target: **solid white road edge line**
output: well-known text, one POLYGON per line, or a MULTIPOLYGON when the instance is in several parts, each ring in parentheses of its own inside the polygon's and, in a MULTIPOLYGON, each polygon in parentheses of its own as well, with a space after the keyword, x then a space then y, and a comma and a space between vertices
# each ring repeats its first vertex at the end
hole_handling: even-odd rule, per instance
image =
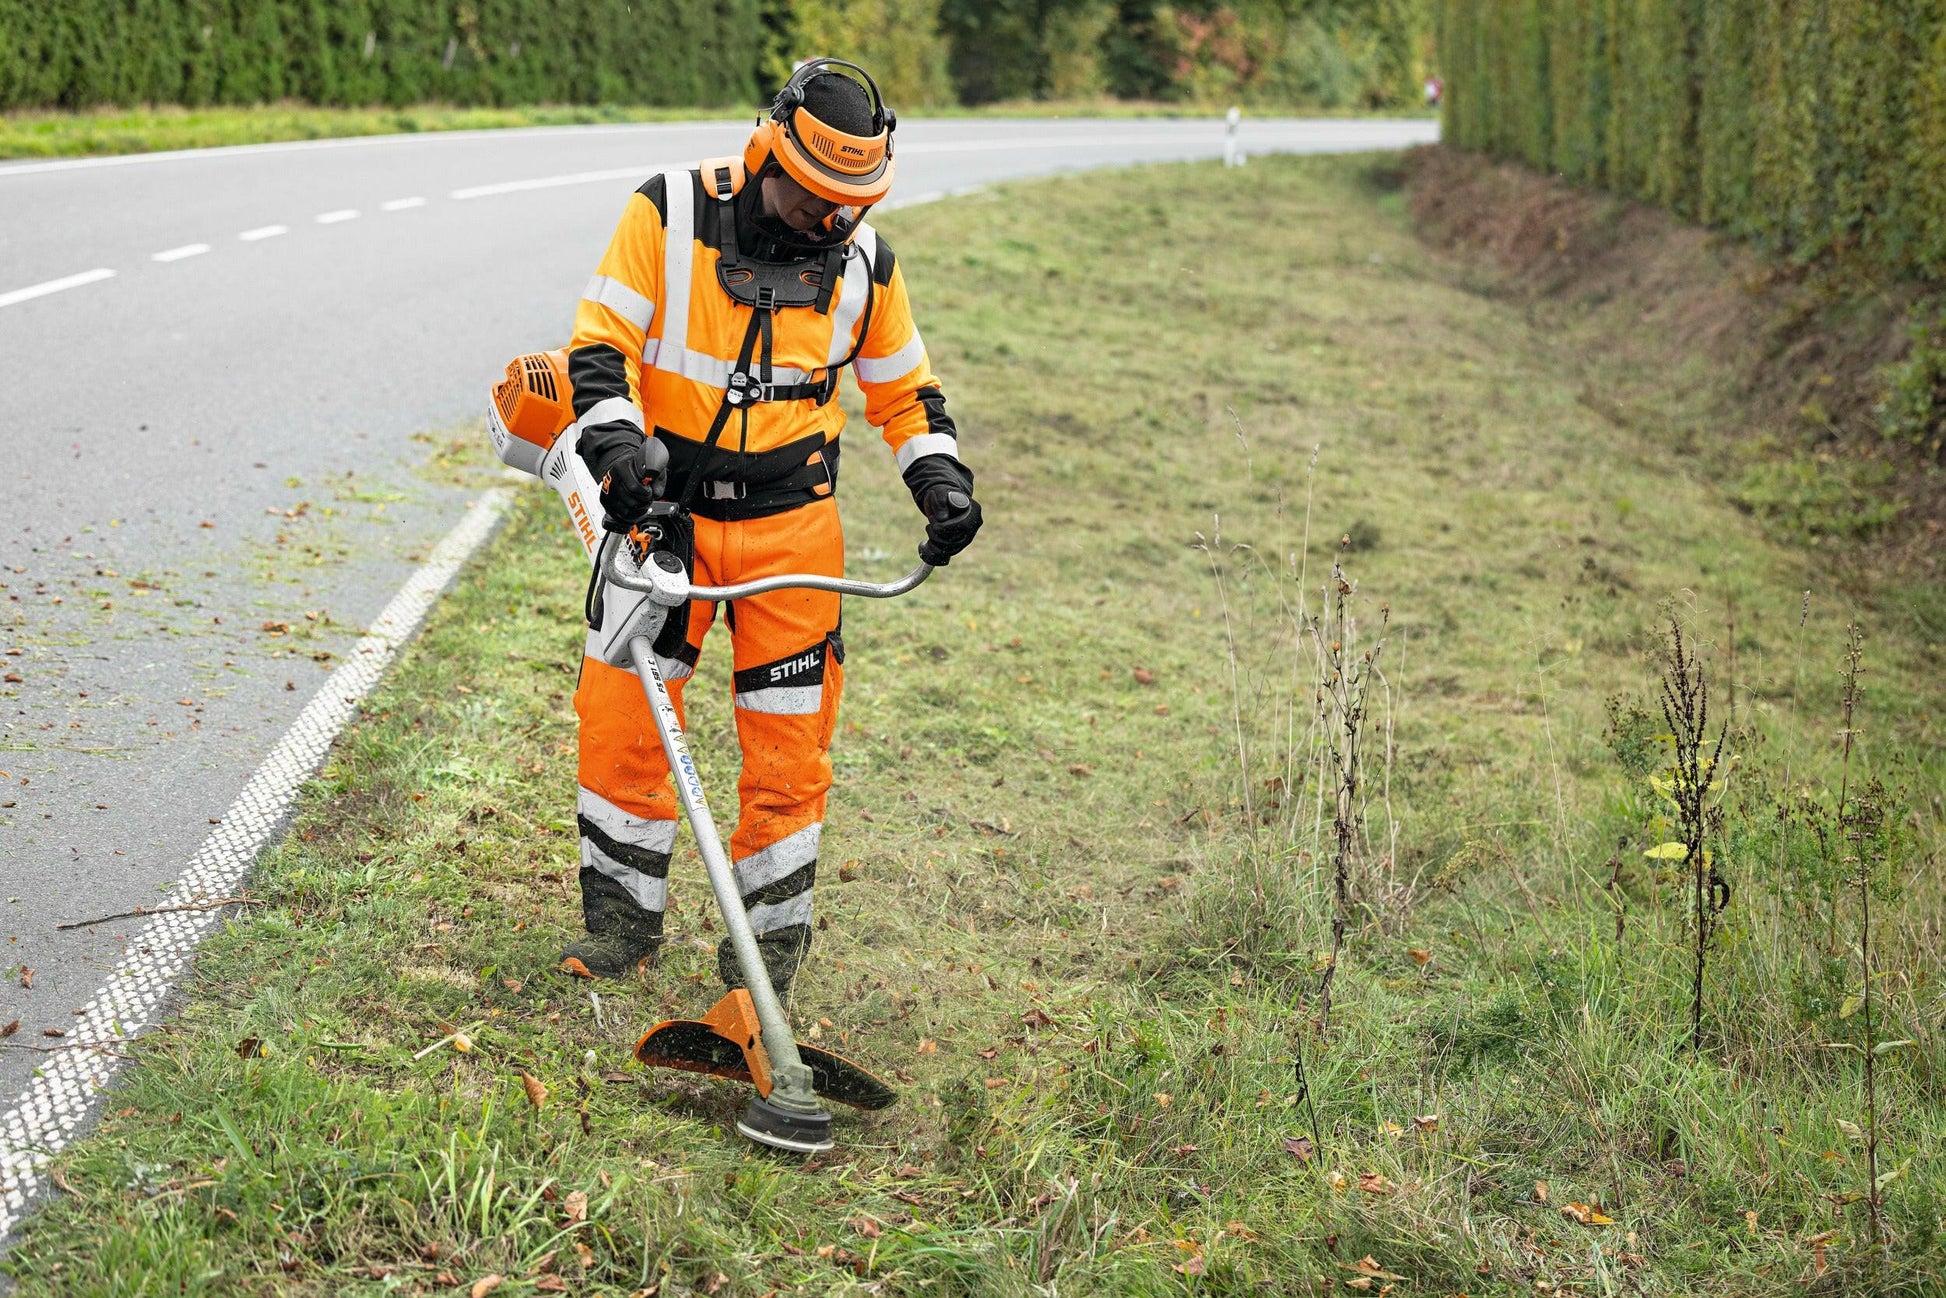
POLYGON ((204 243, 195 243, 177 247, 152 254, 151 260, 163 263, 172 262, 202 254, 211 251, 211 245, 204 243))
POLYGON ((268 225, 241 232, 237 237, 243 241, 257 241, 282 235, 289 232, 289 227, 284 225, 268 225))
MULTIPOLYGON (((159 907, 196 905, 207 899, 233 895, 246 879, 260 851, 279 833, 294 798, 323 760, 333 742, 460 568, 492 534, 512 498, 512 488, 500 487, 483 494, 388 603, 364 638, 335 670, 262 763, 159 907)), ((222 909, 157 914, 125 948, 123 963, 75 1019, 66 1039, 0 1120, 0 1240, 8 1235, 42 1187, 46 1164, 78 1136, 92 1106, 123 1060, 112 1051, 155 1024, 177 978, 185 971, 200 940, 223 919, 222 909)))
POLYGON ((386 201, 380 205, 382 211, 393 212, 422 207, 428 203, 424 197, 411 197, 386 201))
POLYGON ((114 277, 116 272, 106 267, 91 270, 0 294, 0 308, 114 277))
POLYGON ((357 209, 340 209, 317 215, 314 219, 316 223, 323 225, 339 223, 358 218, 360 214, 357 209))

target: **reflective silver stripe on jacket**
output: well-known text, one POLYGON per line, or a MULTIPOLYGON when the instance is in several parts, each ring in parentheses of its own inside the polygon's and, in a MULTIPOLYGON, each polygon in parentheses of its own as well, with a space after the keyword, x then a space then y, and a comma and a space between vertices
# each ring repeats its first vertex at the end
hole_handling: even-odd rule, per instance
POLYGON ((674 169, 664 173, 667 216, 665 230, 663 326, 660 345, 653 359, 654 368, 682 372, 671 363, 684 351, 688 338, 688 321, 691 302, 695 231, 694 224, 696 187, 687 169, 674 169))
POLYGON ((626 320, 637 329, 647 331, 655 312, 655 305, 650 299, 612 277, 597 274, 591 278, 582 296, 584 300, 606 307, 626 320))
POLYGON ((949 434, 937 433, 927 433, 914 436, 901 445, 896 454, 897 467, 902 474, 916 460, 926 455, 943 454, 958 461, 956 438, 949 434))
POLYGON ((832 316, 832 334, 827 355, 827 365, 840 365, 852 352, 863 312, 872 290, 872 269, 877 247, 876 234, 869 225, 860 225, 847 249, 841 292, 832 316))
POLYGON ((618 422, 629 423, 639 430, 644 427, 643 415, 631 399, 624 397, 611 397, 602 400, 593 405, 579 422, 583 426, 592 428, 605 423, 618 422))
POLYGON ((859 356, 854 367, 859 381, 878 383, 896 380, 919 366, 926 356, 923 339, 915 328, 909 340, 890 355, 882 357, 859 356))

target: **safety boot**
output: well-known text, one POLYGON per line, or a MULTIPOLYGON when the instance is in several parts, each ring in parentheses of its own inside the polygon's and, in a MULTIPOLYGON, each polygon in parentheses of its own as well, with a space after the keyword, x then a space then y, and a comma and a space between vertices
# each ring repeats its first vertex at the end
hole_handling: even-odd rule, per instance
MULTIPOLYGON (((811 943, 811 931, 808 925, 792 925, 775 931, 757 935, 757 945, 774 989, 780 1001, 785 999, 811 943)), ((719 975, 727 988, 734 989, 746 986, 730 942, 725 938, 718 945, 719 975)))
POLYGON ((656 955, 663 942, 663 912, 642 910, 622 885, 595 870, 583 868, 580 880, 587 937, 567 944, 556 964, 566 972, 602 978, 623 978, 656 955))

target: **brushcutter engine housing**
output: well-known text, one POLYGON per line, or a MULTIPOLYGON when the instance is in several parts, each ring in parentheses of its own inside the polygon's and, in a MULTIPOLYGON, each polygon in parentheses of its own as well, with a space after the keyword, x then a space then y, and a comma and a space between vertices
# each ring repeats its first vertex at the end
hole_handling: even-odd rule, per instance
POLYGON ((660 501, 647 524, 627 537, 607 529, 599 487, 577 450, 578 432, 565 348, 515 357, 491 392, 488 408, 488 433, 496 453, 506 466, 539 477, 558 492, 593 570, 587 606, 589 630, 585 654, 617 667, 632 667, 627 643, 642 634, 657 642, 673 609, 686 605, 689 573, 683 558, 661 544, 671 532, 683 529, 680 509, 660 501), (616 550, 642 582, 623 589, 606 583, 604 557, 616 550))

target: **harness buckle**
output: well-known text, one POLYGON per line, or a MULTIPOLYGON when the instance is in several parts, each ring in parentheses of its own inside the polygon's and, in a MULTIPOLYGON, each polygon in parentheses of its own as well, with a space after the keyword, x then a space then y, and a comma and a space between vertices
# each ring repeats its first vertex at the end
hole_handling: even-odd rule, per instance
POLYGON ((726 401, 733 406, 737 406, 748 400, 761 400, 760 387, 749 373, 740 371, 729 374, 726 386, 726 401))
POLYGON ((742 500, 748 495, 748 484, 743 482, 733 482, 717 480, 707 480, 702 485, 705 498, 712 500, 742 500))

